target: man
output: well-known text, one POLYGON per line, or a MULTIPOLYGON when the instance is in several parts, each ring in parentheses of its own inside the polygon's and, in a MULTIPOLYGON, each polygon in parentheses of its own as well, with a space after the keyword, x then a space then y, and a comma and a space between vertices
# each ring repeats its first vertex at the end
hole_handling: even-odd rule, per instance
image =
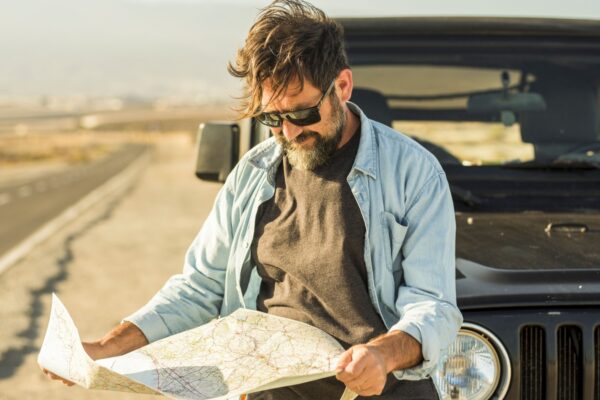
POLYGON ((216 200, 214 208, 187 253, 183 274, 172 277, 150 302, 97 342, 83 344, 93 359, 123 354, 156 340, 197 326, 245 307, 306 322, 332 334, 347 350, 340 359, 337 377, 249 395, 249 399, 339 399, 346 386, 360 395, 387 399, 438 398, 429 376, 443 351, 453 340, 463 320, 455 303, 454 258, 454 212, 445 174, 434 157, 412 140, 379 123, 369 120, 351 100, 353 81, 343 48, 343 30, 320 10, 300 0, 280 0, 263 9, 229 73, 245 80, 247 92, 244 114, 270 127, 274 137, 250 150, 231 173, 216 200))

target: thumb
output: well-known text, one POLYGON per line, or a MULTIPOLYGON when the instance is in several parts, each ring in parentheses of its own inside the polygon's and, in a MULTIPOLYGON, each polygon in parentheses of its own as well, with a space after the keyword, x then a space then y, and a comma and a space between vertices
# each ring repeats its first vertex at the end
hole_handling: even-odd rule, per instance
POLYGON ((347 350, 340 356, 340 358, 336 367, 336 373, 342 372, 345 368, 352 360, 352 348, 351 348, 347 350))

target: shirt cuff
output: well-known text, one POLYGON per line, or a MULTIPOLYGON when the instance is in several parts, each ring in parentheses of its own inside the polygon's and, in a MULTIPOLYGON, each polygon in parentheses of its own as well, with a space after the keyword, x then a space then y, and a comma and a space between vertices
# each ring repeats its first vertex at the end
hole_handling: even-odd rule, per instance
POLYGON ((156 341, 171 335, 171 333, 161 316, 156 311, 146 310, 144 307, 129 316, 124 318, 122 322, 125 321, 131 322, 139 328, 145 336, 149 343, 156 341))
POLYGON ((423 358, 423 362, 413 367, 407 369, 392 371, 393 375, 399 380, 420 380, 429 378, 435 369, 437 365, 440 356, 439 351, 438 339, 435 333, 430 334, 420 328, 418 324, 412 321, 407 321, 402 319, 390 328, 390 331, 399 330, 408 334, 417 340, 421 345, 423 358))

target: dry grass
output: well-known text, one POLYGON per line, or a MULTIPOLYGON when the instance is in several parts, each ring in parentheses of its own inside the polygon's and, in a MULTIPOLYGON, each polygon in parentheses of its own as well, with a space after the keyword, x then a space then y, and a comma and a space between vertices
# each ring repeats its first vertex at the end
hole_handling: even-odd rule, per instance
POLYGON ((7 166, 18 164, 44 162, 50 161, 71 164, 77 164, 89 162, 102 157, 112 151, 115 147, 105 144, 95 143, 88 140, 74 139, 53 138, 51 139, 35 137, 29 137, 25 139, 14 140, 7 140, 0 142, 0 165, 7 166))
POLYGON ((186 133, 180 132, 156 134, 144 132, 98 132, 81 130, 73 133, 31 134, 20 136, 0 136, 0 167, 22 166, 34 164, 55 163, 73 165, 91 162, 112 153, 126 143, 150 143, 177 135, 186 135, 186 133))

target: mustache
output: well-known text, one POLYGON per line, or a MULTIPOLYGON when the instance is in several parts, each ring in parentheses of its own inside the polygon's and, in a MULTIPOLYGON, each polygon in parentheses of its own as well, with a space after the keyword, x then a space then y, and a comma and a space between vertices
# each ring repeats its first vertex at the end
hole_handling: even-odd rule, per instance
POLYGON ((314 131, 304 131, 298 135, 298 136, 291 140, 287 140, 283 134, 281 133, 276 136, 277 141, 285 148, 289 148, 295 146, 293 145, 298 145, 310 138, 313 137, 319 140, 320 138, 319 134, 314 131))

